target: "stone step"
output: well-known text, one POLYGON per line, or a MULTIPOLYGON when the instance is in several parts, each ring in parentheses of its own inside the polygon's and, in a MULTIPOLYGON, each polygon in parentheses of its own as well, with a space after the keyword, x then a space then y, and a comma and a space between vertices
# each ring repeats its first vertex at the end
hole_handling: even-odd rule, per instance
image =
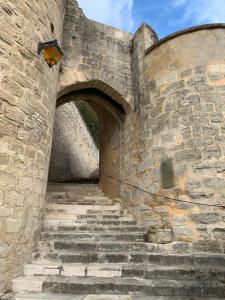
POLYGON ((148 265, 143 265, 134 264, 130 265, 122 265, 122 272, 121 277, 130 278, 137 277, 135 278, 152 279, 162 279, 185 280, 203 280, 201 279, 219 282, 224 283, 225 274, 225 270, 222 268, 218 268, 212 269, 212 266, 205 267, 199 266, 200 267, 180 266, 170 266, 148 265))
POLYGON ((66 215, 60 215, 59 214, 60 218, 55 218, 52 216, 45 216, 45 217, 43 221, 43 225, 44 227, 49 226, 59 226, 63 225, 70 226, 86 226, 90 225, 97 226, 133 226, 137 225, 137 221, 130 220, 130 218, 124 217, 122 217, 118 220, 99 220, 81 219, 77 220, 77 219, 66 217, 66 215))
POLYGON ((99 184, 93 183, 87 183, 83 184, 75 183, 48 183, 47 190, 47 192, 55 191, 53 192, 62 191, 73 191, 80 192, 89 191, 94 193, 96 191, 101 191, 99 184))
POLYGON ((85 213, 89 211, 94 211, 105 212, 103 211, 118 212, 118 210, 121 214, 121 206, 120 204, 110 205, 78 205, 66 204, 48 203, 46 208, 51 210, 60 211, 64 211, 70 214, 85 213))
POLYGON ((41 276, 52 275, 65 276, 80 277, 113 278, 117 277, 122 278, 131 278, 154 279, 162 279, 185 280, 200 280, 203 278, 212 281, 220 282, 224 281, 225 275, 225 270, 221 268, 213 269, 210 267, 203 267, 173 266, 162 266, 147 264, 143 265, 139 264, 66 264, 49 262, 44 260, 33 263, 24 265, 24 276, 41 276))
POLYGON ((99 200, 104 199, 109 200, 109 197, 107 196, 99 196, 95 194, 91 194, 93 195, 84 196, 84 199, 90 200, 94 200, 92 199, 96 200, 101 199, 99 200))
MULTIPOLYGON (((17 295, 15 298, 15 300, 84 300, 84 295, 77 295, 79 296, 69 295, 56 294, 50 293, 52 294, 42 293, 24 293, 17 295)), ((126 299, 129 300, 131 299, 126 299)), ((85 300, 87 300, 86 298, 85 300)), ((93 298, 92 300, 94 300, 93 298)))
POLYGON ((60 240, 60 239, 64 240, 77 241, 83 240, 104 241, 109 241, 109 240, 113 241, 117 241, 144 242, 146 239, 146 234, 140 233, 134 232, 136 233, 129 232, 131 233, 81 233, 77 233, 65 231, 66 232, 60 231, 62 232, 43 232, 41 237, 43 237, 41 239, 46 241, 53 240, 60 240))
POLYGON ((68 220, 81 222, 85 222, 88 224, 92 224, 92 222, 99 222, 103 221, 108 222, 108 221, 112 222, 125 221, 133 221, 133 217, 131 216, 125 216, 121 215, 117 216, 108 214, 104 215, 97 215, 89 214, 91 215, 85 214, 76 214, 78 215, 73 214, 69 214, 57 212, 46 212, 44 218, 44 220, 68 220))
POLYGON ((91 241, 87 240, 79 241, 71 241, 59 239, 60 240, 54 240, 40 241, 39 240, 37 249, 40 250, 51 251, 58 250, 81 251, 85 252, 96 251, 105 251, 103 252, 112 251, 118 252, 123 251, 121 252, 128 251, 147 251, 149 247, 147 243, 141 242, 136 242, 106 241, 91 241))
POLYGON ((121 232, 134 233, 139 232, 145 234, 146 234, 146 228, 143 226, 82 226, 78 225, 80 226, 58 226, 56 229, 56 230, 61 232, 61 231, 80 232, 86 232, 88 231, 89 233, 96 232, 101 233, 102 231, 105 232, 121 232))
POLYGON ((47 201, 48 203, 61 204, 70 205, 68 204, 77 205, 114 205, 114 201, 112 200, 93 200, 85 200, 81 198, 74 198, 70 199, 64 198, 60 199, 52 198, 48 198, 47 201))
POLYGON ((120 210, 121 212, 121 206, 119 203, 111 205, 80 205, 66 204, 48 203, 47 206, 47 208, 52 209, 63 209, 67 211, 74 210, 78 209, 83 211, 94 210, 102 211, 107 210, 115 211, 120 210))
POLYGON ((15 292, 41 292, 79 295, 82 294, 112 294, 119 295, 124 294, 144 296, 178 296, 211 297, 211 296, 224 299, 225 295, 225 284, 215 283, 202 279, 202 281, 180 281, 160 279, 154 280, 113 278, 79 278, 52 276, 40 277, 36 276, 30 277, 20 277, 13 280, 13 288, 15 292))
MULTIPOLYGON (((206 300, 205 296, 201 297, 191 297, 191 299, 188 295, 187 297, 183 296, 170 296, 172 297, 164 296, 151 296, 143 297, 145 296, 137 297, 139 296, 121 295, 71 295, 63 294, 65 295, 60 294, 46 293, 24 293, 19 295, 14 299, 17 300, 193 300, 206 300)), ((210 298, 211 299, 207 298, 209 300, 221 300, 221 298, 214 298, 210 297, 210 298)))
POLYGON ((88 193, 81 195, 81 194, 65 192, 58 192, 54 193, 48 193, 47 196, 47 200, 50 201, 54 200, 57 201, 59 200, 67 202, 73 201, 84 202, 89 202, 93 204, 97 203, 97 202, 101 203, 112 204, 113 202, 113 200, 108 198, 104 194, 100 193, 96 194, 93 196, 93 194, 86 194, 88 193))
POLYGON ((24 276, 40 276, 53 275, 73 277, 103 277, 107 278, 122 277, 122 265, 108 264, 107 265, 101 264, 91 264, 87 265, 83 264, 56 264, 58 263, 53 264, 52 262, 47 263, 47 262, 27 264, 24 267, 24 276))
POLYGON ((32 254, 35 259, 45 259, 56 262, 61 263, 83 263, 87 264, 92 263, 124 263, 147 264, 152 264, 162 266, 182 266, 203 267, 219 268, 225 265, 225 255, 197 255, 167 254, 157 253, 158 247, 157 243, 150 248, 148 245, 148 249, 146 252, 138 251, 121 252, 113 251, 109 252, 103 251, 89 251, 91 252, 75 251, 55 250, 54 252, 44 251, 37 251, 32 254))
POLYGON ((67 189, 50 189, 52 190, 47 189, 47 195, 60 195, 58 196, 65 195, 71 195, 88 196, 105 196, 101 189, 97 188, 89 188, 85 189, 84 186, 81 190, 81 188, 67 189))
POLYGON ((46 293, 25 293, 19 295, 14 299, 17 300, 141 300, 143 299, 139 299, 126 295, 75 295, 68 295, 56 294, 50 293, 52 294, 46 293))

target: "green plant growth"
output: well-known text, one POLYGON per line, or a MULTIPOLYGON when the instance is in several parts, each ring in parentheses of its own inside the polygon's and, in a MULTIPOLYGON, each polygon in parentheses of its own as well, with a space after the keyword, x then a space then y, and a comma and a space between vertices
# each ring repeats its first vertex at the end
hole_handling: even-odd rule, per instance
POLYGON ((83 101, 78 101, 80 102, 76 103, 78 109, 92 137, 97 147, 98 148, 99 148, 100 140, 100 126, 98 118, 96 114, 90 105, 83 101))

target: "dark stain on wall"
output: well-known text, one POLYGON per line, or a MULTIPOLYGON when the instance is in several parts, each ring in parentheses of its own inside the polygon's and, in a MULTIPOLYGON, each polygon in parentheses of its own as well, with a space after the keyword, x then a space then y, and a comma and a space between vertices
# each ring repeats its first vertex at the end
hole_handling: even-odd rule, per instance
POLYGON ((173 163, 171 158, 169 158, 161 162, 160 171, 161 176, 161 180, 162 188, 165 189, 170 189, 175 187, 174 176, 173 163))

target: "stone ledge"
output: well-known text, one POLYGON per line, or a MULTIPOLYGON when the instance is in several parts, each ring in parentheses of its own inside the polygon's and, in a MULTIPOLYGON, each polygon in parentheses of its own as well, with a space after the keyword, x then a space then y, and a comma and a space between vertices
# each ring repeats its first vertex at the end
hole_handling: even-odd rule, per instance
POLYGON ((162 44, 170 40, 180 36, 183 35, 198 31, 203 30, 218 29, 223 28, 221 29, 225 29, 225 23, 215 23, 213 24, 208 24, 196 26, 191 27, 177 32, 171 34, 163 38, 153 45, 146 50, 145 53, 146 55, 158 47, 162 44))

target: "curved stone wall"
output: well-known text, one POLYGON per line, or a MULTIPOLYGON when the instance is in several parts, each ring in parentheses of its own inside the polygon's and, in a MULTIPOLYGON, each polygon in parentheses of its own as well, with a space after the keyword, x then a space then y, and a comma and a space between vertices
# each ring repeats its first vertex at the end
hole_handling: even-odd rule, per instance
MULTIPOLYGON (((147 191, 186 201, 191 201, 206 204, 224 205, 225 185, 224 169, 225 157, 224 131, 225 125, 225 59, 223 50, 225 46, 225 28, 220 26, 211 26, 197 31, 193 30, 177 36, 149 49, 146 53, 144 61, 144 77, 146 90, 145 94, 140 100, 140 117, 137 123, 140 138, 135 134, 137 143, 141 144, 141 149, 137 154, 137 159, 134 168, 133 181, 147 191)), ((140 219, 149 226, 153 236, 158 229, 166 229, 171 240, 190 241, 198 241, 197 246, 214 251, 221 251, 223 246, 221 238, 225 231, 224 221, 225 217, 223 211, 213 207, 196 205, 168 200, 141 193, 137 195, 133 192, 131 203, 140 219), (203 243, 210 240, 208 247, 203 243), (139 203, 133 199, 139 198, 139 203)), ((127 173, 132 174, 128 168, 127 173)))
POLYGON ((78 179, 98 178, 99 164, 99 152, 77 108, 74 102, 64 104, 56 109, 55 123, 54 127, 53 140, 49 172, 49 182, 69 182, 78 179))
POLYGON ((223 54, 225 29, 213 29, 189 33, 170 40, 154 49, 145 57, 145 77, 150 90, 143 100, 142 113, 144 113, 144 107, 149 107, 146 114, 148 126, 151 132, 152 144, 152 153, 160 149, 159 158, 154 160, 156 165, 169 158, 173 159, 174 183, 177 188, 195 198, 199 194, 194 192, 196 183, 191 184, 192 179, 196 178, 198 182, 202 176, 207 182, 201 182, 198 189, 203 188, 207 195, 214 198, 215 203, 221 203, 224 186, 215 191, 216 186, 221 179, 221 173, 216 171, 215 164, 222 162, 224 158, 223 129, 225 122, 224 116, 225 110, 223 106, 225 100, 224 96, 225 74, 225 59, 223 54), (210 168, 209 164, 212 158, 214 162, 210 168), (199 164, 206 164, 205 168, 199 164), (184 173, 185 179, 181 180, 184 173))

